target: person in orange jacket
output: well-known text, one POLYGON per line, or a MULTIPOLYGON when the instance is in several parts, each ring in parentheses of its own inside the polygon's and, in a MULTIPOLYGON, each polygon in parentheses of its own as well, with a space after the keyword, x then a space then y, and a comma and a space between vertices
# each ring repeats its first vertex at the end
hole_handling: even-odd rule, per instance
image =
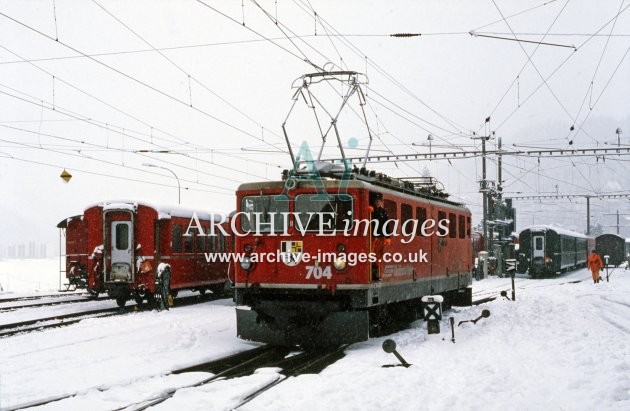
POLYGON ((591 270, 594 283, 599 283, 600 277, 599 272, 603 265, 601 257, 592 249, 591 254, 588 258, 587 263, 588 268, 591 270))

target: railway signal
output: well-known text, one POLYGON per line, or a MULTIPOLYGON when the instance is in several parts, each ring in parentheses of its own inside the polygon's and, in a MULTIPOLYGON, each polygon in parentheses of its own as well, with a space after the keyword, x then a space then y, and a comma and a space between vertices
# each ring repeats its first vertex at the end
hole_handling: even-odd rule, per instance
POLYGON ((432 295, 430 296, 423 296, 421 300, 423 304, 423 315, 426 322, 427 320, 427 326, 428 334, 440 334, 440 328, 439 321, 442 319, 441 304, 443 301, 443 297, 439 295, 432 295))

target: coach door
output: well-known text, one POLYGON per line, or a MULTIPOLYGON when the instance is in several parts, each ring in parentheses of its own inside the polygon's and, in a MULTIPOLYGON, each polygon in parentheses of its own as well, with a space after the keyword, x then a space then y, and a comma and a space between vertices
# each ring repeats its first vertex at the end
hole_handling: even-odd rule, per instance
POLYGON ((128 281, 132 281, 133 265, 133 242, 132 221, 112 221, 111 224, 110 248, 111 252, 111 268, 109 277, 106 281, 124 282, 128 281))
POLYGON ((540 257, 544 260, 544 236, 542 235, 533 235, 532 237, 532 241, 533 259, 540 257))

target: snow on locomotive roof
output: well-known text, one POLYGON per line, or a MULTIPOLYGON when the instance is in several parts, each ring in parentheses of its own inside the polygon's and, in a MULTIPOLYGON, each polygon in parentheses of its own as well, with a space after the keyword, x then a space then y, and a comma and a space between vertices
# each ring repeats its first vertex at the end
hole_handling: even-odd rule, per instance
POLYGON ((543 231, 550 230, 554 231, 559 234, 564 235, 569 235, 574 237, 587 238, 591 238, 591 237, 579 232, 573 231, 559 227, 555 226, 547 225, 536 225, 524 228, 521 232, 528 230, 535 231, 543 231))
MULTIPOLYGON (((368 182, 355 179, 343 180, 339 179, 321 180, 316 183, 313 180, 306 179, 302 180, 295 180, 299 188, 317 188, 321 183, 328 189, 360 188, 367 189, 377 192, 387 193, 396 196, 416 200, 420 198, 424 201, 429 203, 452 208, 469 210, 465 205, 449 200, 437 198, 420 194, 415 195, 374 184, 368 182)), ((266 181, 264 182, 250 182, 241 184, 236 191, 243 191, 267 189, 283 189, 287 181, 266 181)))
POLYGON ((98 206, 103 208, 103 210, 124 210, 135 211, 138 205, 142 205, 153 209, 157 211, 159 219, 169 219, 173 217, 191 218, 196 211, 196 213, 198 218, 204 220, 210 220, 211 216, 215 222, 219 222, 226 218, 228 214, 221 212, 209 212, 185 207, 160 204, 153 202, 129 200, 109 200, 96 203, 86 207, 86 210, 93 207, 98 206))

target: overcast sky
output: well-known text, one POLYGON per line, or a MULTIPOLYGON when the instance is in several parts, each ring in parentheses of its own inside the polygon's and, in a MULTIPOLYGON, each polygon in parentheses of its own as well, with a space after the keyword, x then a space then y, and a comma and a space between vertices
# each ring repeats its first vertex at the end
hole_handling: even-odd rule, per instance
MULTIPOLYGON (((618 126, 622 145, 630 145, 630 1, 504 1, 287 1, 115 1, 0 1, 0 187, 1 243, 55 239, 57 222, 69 215, 80 214, 87 205, 105 199, 138 198, 176 204, 178 187, 170 171, 142 165, 146 163, 164 166, 180 177, 182 204, 227 212, 235 208, 234 192, 240 183, 279 178, 282 169, 291 166, 281 128, 291 105, 293 80, 324 67, 362 72, 368 77, 366 114, 374 140, 372 154, 473 150, 480 144, 470 136, 496 132, 506 149, 530 147, 556 148, 616 146, 618 126), (58 176, 65 167, 74 176, 67 185, 58 176), (390 37, 395 33, 422 33, 419 37, 390 37), (507 40, 517 38, 545 45, 507 40), (434 137, 429 148, 427 135, 434 137)), ((607 156, 605 160, 590 157, 545 159, 504 157, 505 192, 511 194, 630 192, 628 157, 607 156)), ((428 169, 454 198, 468 205, 479 222, 481 197, 478 188, 482 162, 478 159, 375 164, 369 167, 396 176, 415 176, 428 169)), ((519 229, 532 223, 554 223, 585 231, 585 200, 517 201, 519 229)), ((342 143, 357 138, 357 149, 345 148, 349 155, 363 155, 368 142, 367 129, 356 120, 355 110, 339 121, 342 143)), ((317 137, 307 131, 313 121, 303 103, 286 127, 295 149, 304 141, 317 148, 317 137)), ((608 225, 616 223, 610 212, 630 213, 629 200, 592 200, 593 222, 608 225)), ((327 155, 339 156, 329 140, 327 155)), ((489 177, 495 178, 494 162, 489 161, 489 177)))

